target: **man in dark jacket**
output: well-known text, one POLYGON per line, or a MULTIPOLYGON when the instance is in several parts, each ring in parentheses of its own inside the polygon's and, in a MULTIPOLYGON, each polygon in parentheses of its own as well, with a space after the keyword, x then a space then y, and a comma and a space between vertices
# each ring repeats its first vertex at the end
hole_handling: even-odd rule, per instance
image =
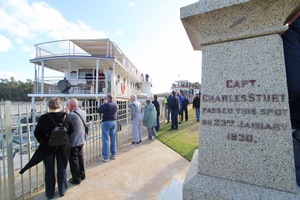
POLYGON ((107 93, 106 99, 102 105, 98 108, 98 112, 101 116, 102 114, 102 150, 103 162, 108 162, 109 160, 109 148, 111 155, 112 159, 116 158, 117 149, 116 138, 116 123, 117 117, 118 105, 114 102, 112 100, 112 95, 108 94, 107 93), (109 146, 109 137, 110 139, 110 149, 109 146))
POLYGON ((300 20, 299 15, 300 17, 300 12, 299 12, 288 22, 289 28, 282 36, 284 49, 285 63, 286 65, 287 83, 289 98, 290 116, 293 132, 292 134, 294 139, 293 143, 294 147, 295 167, 296 171, 296 178, 298 186, 300 186, 300 20))
POLYGON ((186 97, 184 93, 183 95, 182 106, 181 113, 182 111, 181 118, 181 123, 183 120, 183 112, 185 116, 185 121, 188 121, 188 107, 189 101, 186 97))
POLYGON ((172 91, 172 99, 171 97, 170 102, 168 101, 171 111, 171 119, 172 121, 170 130, 177 130, 178 128, 178 116, 180 105, 180 101, 178 96, 177 96, 175 91, 172 91))
POLYGON ((200 119, 200 98, 198 93, 197 93, 195 98, 193 100, 193 109, 195 109, 196 117, 198 123, 200 119))
POLYGON ((172 94, 170 94, 167 98, 168 105, 167 112, 167 123, 169 123, 170 119, 171 112, 171 108, 170 104, 172 100, 172 94))
POLYGON ((154 95, 154 100, 152 101, 152 105, 153 103, 156 109, 156 122, 157 126, 156 124, 155 129, 157 131, 159 131, 160 127, 160 105, 157 99, 159 97, 156 95, 154 95))

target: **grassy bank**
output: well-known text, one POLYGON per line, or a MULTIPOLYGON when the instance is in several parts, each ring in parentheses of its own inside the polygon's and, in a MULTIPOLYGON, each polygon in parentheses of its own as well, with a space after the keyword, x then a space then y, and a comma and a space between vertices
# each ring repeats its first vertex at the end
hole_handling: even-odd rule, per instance
POLYGON ((199 134, 199 122, 196 122, 195 112, 192 108, 189 111, 189 117, 188 121, 183 120, 183 122, 178 126, 178 130, 169 130, 171 126, 171 122, 162 124, 160 129, 158 132, 158 138, 161 142, 165 144, 177 152, 185 158, 190 161, 191 161, 194 151, 198 148, 199 134))

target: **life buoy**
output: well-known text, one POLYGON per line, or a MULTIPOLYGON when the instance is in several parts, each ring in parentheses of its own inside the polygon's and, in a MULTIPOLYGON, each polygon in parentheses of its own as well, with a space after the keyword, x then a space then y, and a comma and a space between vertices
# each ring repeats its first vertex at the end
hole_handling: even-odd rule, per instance
POLYGON ((121 85, 121 91, 123 95, 125 92, 125 88, 126 90, 125 85, 123 82, 121 85))

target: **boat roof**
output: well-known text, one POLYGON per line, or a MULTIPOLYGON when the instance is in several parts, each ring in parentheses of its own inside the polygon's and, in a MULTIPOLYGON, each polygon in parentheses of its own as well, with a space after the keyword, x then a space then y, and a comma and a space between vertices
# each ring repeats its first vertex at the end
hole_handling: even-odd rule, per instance
POLYGON ((35 46, 36 50, 36 54, 35 58, 30 60, 30 62, 39 65, 43 63, 45 67, 57 71, 61 72, 65 72, 71 65, 71 68, 90 69, 95 69, 96 63, 97 60, 101 60, 100 66, 113 67, 113 60, 118 64, 124 68, 126 68, 130 71, 134 72, 138 71, 137 69, 125 55, 115 43, 110 40, 106 38, 107 39, 82 39, 60 40, 37 44, 35 46))

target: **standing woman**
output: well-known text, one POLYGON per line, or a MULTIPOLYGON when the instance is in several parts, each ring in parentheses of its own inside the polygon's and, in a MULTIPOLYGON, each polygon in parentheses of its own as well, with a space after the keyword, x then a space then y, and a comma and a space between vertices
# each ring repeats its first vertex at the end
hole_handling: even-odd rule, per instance
POLYGON ((153 135, 155 139, 157 136, 155 127, 157 122, 156 120, 157 116, 157 112, 154 104, 149 101, 151 100, 147 99, 146 102, 146 106, 144 112, 143 119, 143 123, 146 128, 147 126, 148 135, 148 139, 151 140, 153 135))
POLYGON ((70 145, 69 143, 56 147, 51 147, 48 145, 51 132, 55 127, 55 125, 63 122, 63 126, 67 128, 69 134, 73 133, 73 126, 71 121, 68 115, 64 112, 62 112, 61 104, 61 100, 58 98, 51 98, 48 103, 49 112, 41 116, 37 124, 34 134, 37 140, 43 148, 44 155, 43 160, 45 167, 45 185, 46 195, 48 199, 52 199, 54 197, 56 180, 55 177, 55 161, 56 159, 57 171, 57 176, 58 188, 60 196, 64 196, 67 189, 67 171, 66 169, 68 162, 70 151, 70 145), (54 122, 52 120, 56 121, 54 122))

